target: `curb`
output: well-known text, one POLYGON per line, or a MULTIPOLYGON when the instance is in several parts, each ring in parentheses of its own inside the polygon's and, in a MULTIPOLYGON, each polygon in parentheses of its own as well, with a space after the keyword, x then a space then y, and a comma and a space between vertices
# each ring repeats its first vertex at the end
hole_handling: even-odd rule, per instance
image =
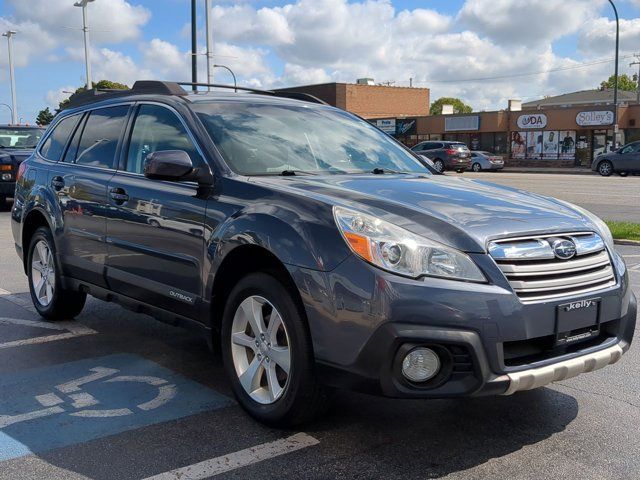
POLYGON ((548 168, 540 169, 521 167, 505 167, 501 172, 508 173, 522 173, 527 174, 531 173, 538 174, 557 174, 580 175, 595 175, 598 173, 592 171, 589 169, 580 168, 570 169, 562 168, 552 169, 548 168))
POLYGON ((614 244, 619 245, 636 246, 640 246, 640 241, 630 240, 618 239, 614 239, 614 244))

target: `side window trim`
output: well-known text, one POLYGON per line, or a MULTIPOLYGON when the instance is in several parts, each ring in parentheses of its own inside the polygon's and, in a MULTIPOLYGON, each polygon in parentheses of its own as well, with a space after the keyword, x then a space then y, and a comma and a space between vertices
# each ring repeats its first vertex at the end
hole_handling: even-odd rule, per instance
POLYGON ((75 164, 75 158, 73 162, 66 162, 66 157, 76 134, 79 130, 81 136, 84 130, 84 126, 85 126, 88 115, 87 111, 80 112, 80 119, 72 131, 64 149, 63 153, 57 163, 75 164))
POLYGON ((130 172, 126 170, 128 158, 128 153, 135 124, 139 110, 144 105, 152 105, 167 109, 180 121, 200 157, 200 161, 209 168, 209 164, 203 151, 185 120, 176 109, 166 104, 160 102, 146 101, 135 102, 134 108, 131 109, 129 122, 127 124, 127 131, 124 138, 122 151, 120 153, 120 160, 118 164, 117 172, 130 175, 145 176, 142 173, 130 172))

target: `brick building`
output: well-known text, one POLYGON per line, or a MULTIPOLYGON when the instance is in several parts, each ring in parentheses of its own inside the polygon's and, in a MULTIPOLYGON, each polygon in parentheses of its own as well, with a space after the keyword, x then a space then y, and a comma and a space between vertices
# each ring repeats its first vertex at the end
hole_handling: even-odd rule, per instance
POLYGON ((367 83, 350 84, 346 83, 328 83, 321 84, 293 87, 280 90, 287 91, 309 93, 332 105, 356 114, 368 119, 413 117, 429 115, 430 101, 430 90, 426 88, 399 87, 367 84, 367 83))

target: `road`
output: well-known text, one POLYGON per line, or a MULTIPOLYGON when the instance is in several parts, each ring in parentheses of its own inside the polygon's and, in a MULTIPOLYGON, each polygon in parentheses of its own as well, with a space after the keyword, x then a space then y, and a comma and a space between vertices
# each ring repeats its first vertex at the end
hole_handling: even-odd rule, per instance
MULTIPOLYGON (((640 224, 640 176, 620 177, 616 175, 609 177, 602 177, 598 175, 544 174, 530 174, 499 172, 464 172, 464 178, 475 178, 558 198, 579 205, 606 220, 632 221, 640 224)), ((454 173, 447 175, 459 175, 454 173)))
MULTIPOLYGON (((91 299, 77 321, 53 329, 39 319, 30 306, 26 280, 12 246, 8 211, 0 212, 0 428, 0 479, 143 479, 189 466, 193 479, 221 472, 219 478, 344 479, 416 479, 435 478, 458 479, 592 479, 639 478, 640 466, 640 379, 640 351, 634 347, 617 365, 542 389, 506 397, 427 401, 399 401, 340 391, 325 416, 299 430, 287 431, 264 427, 246 416, 233 399, 218 358, 210 354, 204 342, 193 333, 161 323, 110 304, 91 299)), ((629 264, 634 291, 640 296, 640 247, 619 247, 629 264)), ((184 470, 157 478, 181 478, 184 470)))

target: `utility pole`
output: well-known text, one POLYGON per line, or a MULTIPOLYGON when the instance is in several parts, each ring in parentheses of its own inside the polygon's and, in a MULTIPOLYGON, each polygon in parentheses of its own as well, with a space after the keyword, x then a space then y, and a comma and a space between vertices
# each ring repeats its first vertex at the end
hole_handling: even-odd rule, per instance
POLYGON ((614 124, 613 143, 614 149, 617 148, 618 119, 618 75, 619 53, 619 19, 618 12, 613 0, 608 0, 612 7, 615 15, 616 23, 616 33, 615 56, 614 90, 614 124))
POLYGON ((198 83, 197 60, 197 0, 191 0, 191 52, 192 74, 192 84, 193 82, 192 90, 197 92, 197 86, 194 84, 198 83))
POLYGON ((640 104, 640 54, 635 54, 636 61, 629 64, 630 67, 637 65, 638 67, 638 74, 636 78, 637 85, 636 89, 637 93, 637 103, 640 104))
POLYGON ((95 0, 81 0, 74 3, 74 6, 82 8, 83 20, 83 29, 85 57, 86 79, 86 89, 89 90, 93 88, 92 78, 91 71, 90 50, 89 37, 88 18, 87 13, 87 6, 89 2, 93 2, 95 0))
POLYGON ((12 124, 17 124, 18 122, 17 104, 16 95, 15 77, 14 73, 13 52, 12 37, 18 32, 9 30, 7 32, 3 33, 3 37, 7 37, 8 49, 9 72, 10 74, 11 96, 12 98, 12 124))
POLYGON ((211 20, 210 18, 211 14, 211 0, 205 0, 205 7, 206 11, 205 15, 206 37, 206 54, 207 76, 207 83, 212 85, 213 81, 213 63, 212 58, 213 54, 212 50, 213 46, 213 40, 211 20))

